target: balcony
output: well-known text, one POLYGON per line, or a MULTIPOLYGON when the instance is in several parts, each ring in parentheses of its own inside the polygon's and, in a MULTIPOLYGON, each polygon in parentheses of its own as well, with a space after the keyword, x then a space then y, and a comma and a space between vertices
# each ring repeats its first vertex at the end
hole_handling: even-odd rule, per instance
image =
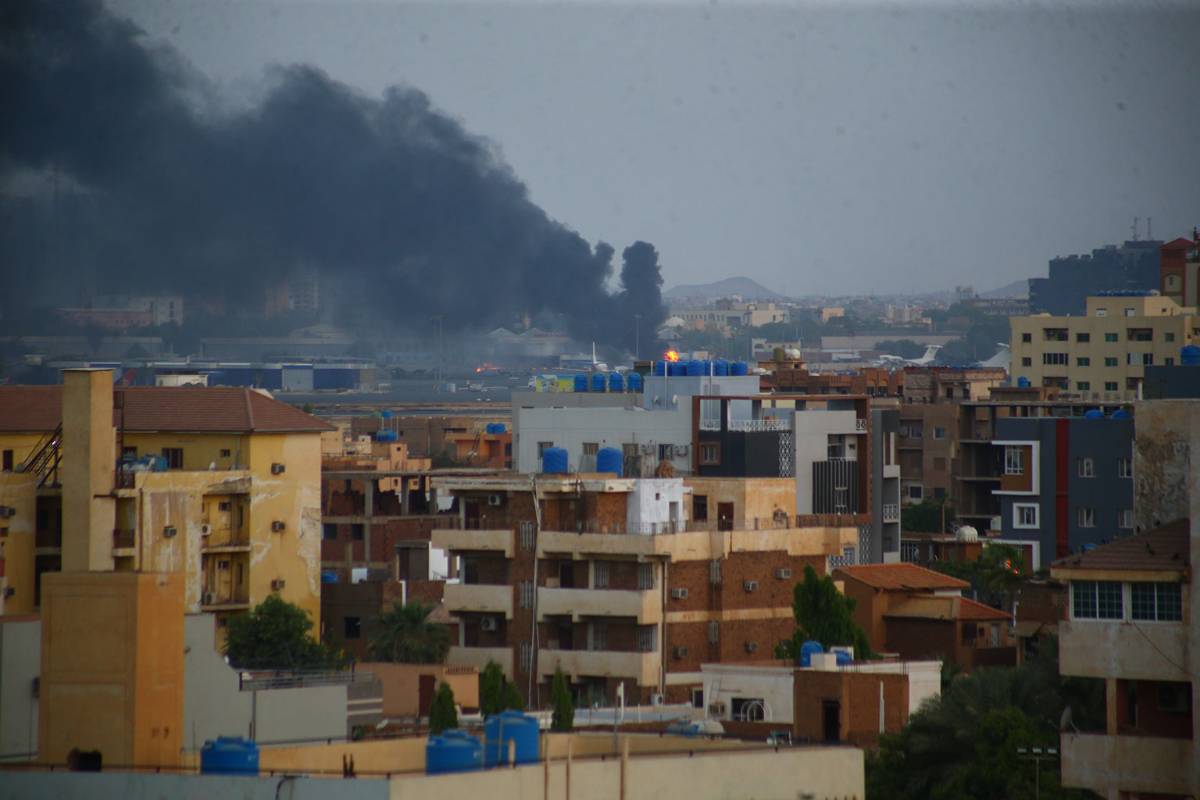
POLYGON ((250 605, 248 591, 240 591, 208 592, 203 592, 201 596, 201 608, 206 611, 239 610, 249 609, 250 605))
POLYGON ((1116 620, 1071 620, 1058 623, 1061 675, 1102 678, 1111 677, 1121 679, 1187 682, 1194 678, 1181 666, 1188 663, 1186 626, 1182 623, 1133 623, 1116 620))
POLYGON ((487 551, 502 552, 506 558, 512 558, 514 553, 514 534, 512 530, 504 529, 454 529, 440 528, 432 531, 432 546, 449 551, 487 551))
POLYGON ((884 504, 882 507, 882 519, 884 523, 900 522, 900 509, 898 504, 884 504))
POLYGON ((660 590, 625 590, 558 588, 538 588, 538 620, 543 621, 546 616, 570 616, 576 623, 583 618, 600 616, 636 618, 638 624, 656 624, 662 620, 662 600, 660 590))
POLYGON ((549 678, 559 666, 573 680, 590 677, 604 677, 633 680, 640 686, 654 686, 658 684, 660 657, 659 652, 634 652, 538 649, 538 671, 539 679, 549 678))
POLYGON ((1063 734, 1061 738, 1062 772, 1062 785, 1066 787, 1087 788, 1103 796, 1113 789, 1119 789, 1122 794, 1129 792, 1192 796, 1199 788, 1192 783, 1194 772, 1187 766, 1195 763, 1196 754, 1194 742, 1188 739, 1130 736, 1110 736, 1099 734, 1063 734))
POLYGON ((447 583, 445 587, 443 601, 446 607, 451 613, 470 612, 503 614, 507 620, 513 617, 513 588, 507 585, 447 583))
POLYGON ((498 664, 509 678, 513 678, 513 652, 511 648, 499 647, 474 647, 452 646, 448 652, 446 663, 452 667, 475 667, 482 671, 490 661, 498 664))
POLYGON ((202 536, 201 550, 205 553, 228 552, 248 552, 250 548, 250 539, 248 530, 234 531, 228 528, 214 530, 205 523, 201 528, 202 536), (203 533, 206 529, 209 533, 203 533))

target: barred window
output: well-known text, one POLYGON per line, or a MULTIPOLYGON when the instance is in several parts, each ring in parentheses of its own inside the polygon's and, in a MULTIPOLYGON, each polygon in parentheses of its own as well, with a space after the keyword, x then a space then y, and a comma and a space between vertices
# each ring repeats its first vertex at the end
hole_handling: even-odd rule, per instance
POLYGON ((715 644, 719 642, 720 623, 716 620, 711 620, 708 624, 708 642, 711 644, 715 644))
POLYGON ((641 652, 654 652, 657 648, 657 626, 650 625, 638 627, 638 650, 641 652))
POLYGON ((535 545, 534 528, 532 521, 524 521, 520 523, 519 532, 519 545, 522 550, 529 551, 533 550, 535 545))
POLYGON ((1134 620, 1153 621, 1180 621, 1182 617, 1181 586, 1177 583, 1131 583, 1131 615, 1134 620))
POLYGON ((649 563, 643 563, 638 565, 638 586, 639 590, 648 590, 653 589, 655 585, 654 576, 653 564, 649 563))
POLYGON ((528 673, 532 672, 533 664, 533 652, 531 643, 527 642, 521 642, 519 650, 519 655, 520 671, 524 673, 528 673))
POLYGON ((534 588, 532 581, 521 581, 519 584, 519 607, 525 609, 529 609, 533 607, 534 588))
POLYGON ((595 561, 593 564, 593 580, 594 588, 600 589, 609 587, 609 566, 608 562, 602 561, 595 561))

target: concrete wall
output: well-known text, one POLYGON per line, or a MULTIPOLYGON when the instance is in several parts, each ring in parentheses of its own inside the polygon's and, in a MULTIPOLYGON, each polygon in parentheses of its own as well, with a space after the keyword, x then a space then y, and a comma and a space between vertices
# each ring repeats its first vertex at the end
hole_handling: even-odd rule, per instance
POLYGON ((41 623, 38 617, 8 618, 0 619, 0 762, 11 760, 27 760, 27 755, 38 752, 38 701, 33 692, 33 684, 40 673, 41 635, 41 623))
MULTIPOLYGON (((221 736, 249 736, 254 692, 240 691, 238 672, 226 664, 224 658, 214 648, 214 616, 207 614, 193 614, 185 616, 184 699, 184 724, 183 747, 187 750, 198 750, 206 740, 221 736)), ((340 739, 347 735, 347 689, 344 685, 262 690, 257 692, 256 726, 258 742, 340 739)))
POLYGON ((770 666, 756 667, 745 665, 734 665, 706 664, 701 667, 705 705, 710 708, 713 703, 724 703, 724 712, 712 716, 724 720, 732 719, 732 702, 734 698, 758 698, 763 701, 764 713, 763 721, 791 725, 793 718, 794 667, 788 666, 770 666))
POLYGON ((672 479, 640 479, 635 482, 633 491, 629 493, 626 505, 627 514, 626 531, 632 533, 651 533, 670 528, 671 522, 681 526, 687 519, 688 510, 685 506, 684 484, 682 478, 672 479))
MULTIPOLYGON (((795 412, 793 427, 795 439, 794 444, 795 461, 794 474, 796 485, 796 514, 806 515, 813 513, 813 462, 828 460, 829 434, 854 434, 856 430, 856 415, 854 410, 828 410, 810 409, 795 412)), ((846 453, 847 459, 866 458, 866 453, 859 454, 856 449, 846 453)), ((858 439, 852 436, 851 441, 858 445, 858 439)))
MULTIPOLYGON (((3 565, 0 577, 0 616, 32 613, 34 609, 34 573, 36 537, 37 475, 30 473, 0 472, 0 505, 13 509, 12 516, 0 519, 0 561, 3 565)), ((21 462, 14 460, 14 467, 21 462)))
POLYGON ((16 772, 6 774, 0 784, 0 800, 42 800, 47 797, 63 800, 159 800, 166 797, 175 800, 209 800, 217 797, 229 800, 323 800, 335 796, 340 800, 388 800, 390 786, 385 778, 332 782, 321 778, 260 776, 256 777, 216 776, 187 774, 124 773, 16 772), (336 786, 336 795, 330 794, 336 786))
POLYGON ((681 403, 675 408, 652 411, 637 407, 605 407, 575 408, 571 407, 527 408, 513 405, 514 428, 513 465, 516 471, 524 473, 540 472, 542 466, 538 457, 538 442, 549 442, 568 451, 570 468, 575 471, 580 467, 583 443, 596 443, 600 448, 612 446, 621 449, 624 444, 653 445, 652 458, 657 458, 657 445, 686 446, 688 455, 671 458, 677 474, 689 474, 691 470, 690 446, 692 442, 691 404, 681 403))
POLYGON ((456 705, 466 709, 479 708, 479 690, 478 669, 452 669, 440 664, 429 665, 376 662, 365 662, 357 665, 357 671, 372 673, 381 681, 383 692, 383 717, 390 718, 417 716, 419 712, 419 688, 421 676, 428 675, 434 677, 436 683, 445 682, 452 688, 456 705))

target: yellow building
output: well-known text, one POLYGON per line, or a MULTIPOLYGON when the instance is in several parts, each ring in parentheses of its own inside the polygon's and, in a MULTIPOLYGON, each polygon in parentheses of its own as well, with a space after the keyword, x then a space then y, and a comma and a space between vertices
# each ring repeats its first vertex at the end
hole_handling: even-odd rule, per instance
POLYGON ((185 610, 217 612, 220 626, 228 614, 249 608, 274 592, 307 610, 319 627, 320 501, 321 434, 330 428, 318 419, 256 391, 236 388, 172 387, 112 387, 111 371, 68 372, 68 387, 0 387, 0 549, 0 614, 26 614, 39 607, 42 574, 59 571, 132 571, 182 574, 185 610), (87 417, 86 431, 63 436, 63 411, 75 419, 87 417), (76 563, 65 563, 63 535, 85 537, 74 550, 76 563), (95 503, 71 486, 89 482, 106 502, 95 503), (63 515, 81 522, 79 531, 64 531, 63 515))
POLYGON ((1033 387, 1052 387, 1093 400, 1115 401, 1137 399, 1146 365, 1176 365, 1182 346, 1200 340, 1200 319, 1193 308, 1179 306, 1169 298, 1156 295, 1113 295, 1088 297, 1086 316, 1053 316, 1046 314, 1010 318, 1012 359, 1010 373, 1015 381, 1025 377, 1033 387))

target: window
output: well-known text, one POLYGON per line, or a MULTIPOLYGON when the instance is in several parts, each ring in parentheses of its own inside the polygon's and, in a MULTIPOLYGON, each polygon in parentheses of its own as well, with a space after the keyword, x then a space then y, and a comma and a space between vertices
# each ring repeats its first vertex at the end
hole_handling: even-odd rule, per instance
POLYGON ((1131 594, 1131 619, 1143 621, 1182 621, 1182 611, 1181 584, 1161 582, 1154 583, 1141 582, 1130 584, 1131 594))
POLYGON ((162 448, 162 457, 166 460, 168 469, 183 469, 183 448, 162 448))
POLYGON ((1038 504, 1013 504, 1013 527, 1019 529, 1036 529, 1040 526, 1039 515, 1040 508, 1038 504))
POLYGON ((593 564, 593 588, 601 589, 609 587, 609 564, 604 561, 595 561, 593 564))
POLYGON ((962 644, 970 646, 974 644, 977 633, 977 626, 973 624, 968 623, 962 625, 962 644))
POLYGON ((658 461, 669 461, 672 459, 674 446, 671 444, 658 444, 658 461))
POLYGON ((1121 478, 1132 478, 1132 459, 1129 457, 1120 457, 1118 460, 1118 476, 1121 478))
POLYGON ((1079 477, 1086 478, 1090 478, 1094 477, 1094 460, 1089 457, 1082 457, 1077 459, 1077 473, 1079 477))
POLYGON ((919 424, 914 424, 909 427, 908 437, 914 439, 919 439, 923 438, 923 427, 919 424))
POLYGON ((1160 711, 1170 713, 1186 714, 1190 709, 1191 688, 1189 684, 1176 682, 1163 682, 1158 684, 1157 699, 1157 704, 1160 711))
POLYGON ((546 441, 542 442, 537 442, 537 450, 538 458, 541 459, 543 458, 546 450, 554 446, 554 443, 551 441, 546 441))
POLYGON ((1175 366, 1175 359, 1172 357, 1165 357, 1164 362, 1165 366, 1175 366))
POLYGON ((323 540, 336 540, 338 537, 338 526, 333 523, 323 523, 323 540))
POLYGON ((361 523, 353 523, 351 526, 351 536, 353 540, 360 541, 364 539, 365 525, 361 523))
POLYGON ((534 591, 534 587, 532 581, 526 581, 518 582, 518 603, 520 608, 527 609, 533 607, 534 591))
POLYGON ((522 550, 531 552, 534 548, 535 542, 533 521, 522 521, 519 526, 519 545, 522 550))
POLYGON ((1090 366, 1090 357, 1076 357, 1076 367, 1086 367, 1090 366))
POLYGON ((1081 528, 1091 528, 1095 527, 1095 513, 1093 508, 1081 506, 1077 508, 1077 526, 1081 528))
POLYGON ((1119 364, 1117 357, 1104 357, 1104 367, 1117 367, 1119 364))
POLYGON ((708 642, 711 644, 717 644, 719 640, 720 623, 716 620, 710 620, 708 623, 708 642))
POLYGON ((697 689, 693 688, 691 691, 691 702, 693 707, 700 709, 704 708, 704 698, 703 689, 697 689))
POLYGON ((225 458, 231 458, 231 449, 220 449, 220 457, 225 458))
POLYGON ((218 510, 221 512, 229 512, 231 509, 231 501, 220 501, 218 504, 218 510))
POLYGON ((1025 471, 1024 458, 1025 452, 1023 448, 1018 446, 1005 446, 1005 475, 1023 475, 1025 471))
POLYGON ((1105 391, 1113 392, 1118 390, 1118 382, 1105 382, 1105 391))
POLYGON ((1127 317, 1132 317, 1136 315, 1136 309, 1131 307, 1125 307, 1124 310, 1124 315, 1127 317))
POLYGON ((344 617, 344 639, 359 639, 361 635, 361 618, 354 616, 344 617))
POLYGON ((1090 390, 1090 382, 1084 381, 1077 381, 1076 386, 1078 391, 1086 391, 1090 390))
POLYGON ((940 427, 934 426, 933 439, 944 439, 946 435, 946 430, 944 427, 940 427))
POLYGON ((762 698, 741 698, 733 697, 731 701, 732 718, 739 721, 760 722, 765 719, 765 705, 762 698))
POLYGON ((1043 354, 1043 365, 1067 365, 1069 362, 1068 354, 1059 352, 1047 352, 1043 354))
POLYGON ((1076 343, 1086 343, 1090 342, 1090 333, 1082 332, 1076 334, 1076 343))
POLYGON ((700 465, 720 465, 720 445, 717 443, 701 443, 700 448, 700 465))
POLYGON ((532 642, 522 642, 519 649, 519 670, 524 673, 528 673, 532 672, 533 658, 532 642))
POLYGON ((913 484, 908 487, 908 495, 911 500, 920 501, 923 497, 923 486, 918 484, 913 484))
POLYGON ((1032 339, 1031 333, 1022 333, 1022 343, 1031 343, 1032 339))
POLYGON ((1142 353, 1142 365, 1147 366, 1153 365, 1153 353, 1142 353))
POLYGON ((600 622, 593 622, 591 626, 591 650, 597 651, 607 649, 607 624, 600 622))
POLYGON ((657 648, 657 626, 651 625, 646 626, 639 626, 637 633, 637 647, 640 652, 654 652, 657 648))
POLYGON ((1166 342, 1175 342, 1175 334, 1172 332, 1164 332, 1164 338, 1166 342))
POLYGON ((0 469, 5 472, 11 472, 14 467, 14 451, 10 449, 5 449, 2 454, 2 466, 0 469))
POLYGON ((1032 366, 1032 361, 1031 357, 1022 357, 1021 364, 1026 367, 1032 366))
POLYGON ((1119 337, 1117 333, 1113 332, 1105 333, 1105 342, 1114 343, 1119 341, 1119 337))
POLYGON ((1044 328, 1044 339, 1047 341, 1068 341, 1069 337, 1067 329, 1063 328, 1044 328))
POLYGON ((598 443, 588 442, 584 442, 582 445, 582 452, 583 456, 596 456, 598 452, 598 443))
POLYGON ((638 590, 650 590, 654 588, 654 572, 652 563, 643 563, 638 565, 638 590))
POLYGON ((1072 617, 1079 619, 1119 619, 1123 618, 1122 599, 1122 586, 1121 582, 1103 581, 1072 581, 1071 585, 1072 617))
POLYGON ((704 495, 693 495, 692 518, 695 522, 706 522, 708 518, 708 498, 704 495))
POLYGON ((1132 509, 1122 509, 1117 511, 1117 527, 1120 529, 1130 530, 1134 527, 1133 522, 1133 513, 1132 509))

